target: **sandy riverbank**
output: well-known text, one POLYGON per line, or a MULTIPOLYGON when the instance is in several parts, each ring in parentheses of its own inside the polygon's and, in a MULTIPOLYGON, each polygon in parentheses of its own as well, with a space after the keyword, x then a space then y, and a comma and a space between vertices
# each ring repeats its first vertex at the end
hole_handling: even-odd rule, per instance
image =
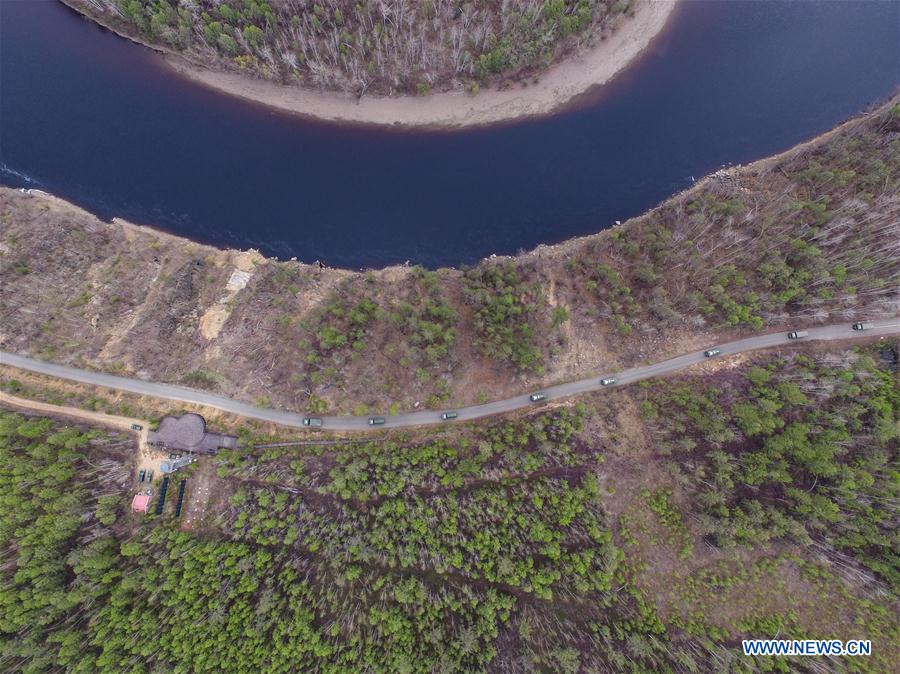
POLYGON ((501 90, 484 90, 474 95, 463 91, 432 94, 420 97, 382 97, 368 96, 358 100, 354 96, 332 92, 321 92, 248 78, 240 74, 208 70, 171 56, 165 58, 176 72, 196 82, 226 93, 257 102, 288 112, 327 120, 385 125, 452 127, 483 125, 524 117, 548 114, 593 86, 607 82, 639 55, 665 26, 676 5, 676 0, 640 0, 633 17, 622 19, 612 34, 596 44, 593 48, 552 67, 542 74, 538 83, 501 90))

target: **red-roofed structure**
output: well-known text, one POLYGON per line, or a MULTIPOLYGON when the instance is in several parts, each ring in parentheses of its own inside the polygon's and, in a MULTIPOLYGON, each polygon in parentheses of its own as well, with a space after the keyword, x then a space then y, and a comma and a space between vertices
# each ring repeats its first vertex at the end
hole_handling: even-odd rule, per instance
POLYGON ((147 513, 151 496, 148 494, 135 494, 132 503, 132 511, 138 513, 147 513))

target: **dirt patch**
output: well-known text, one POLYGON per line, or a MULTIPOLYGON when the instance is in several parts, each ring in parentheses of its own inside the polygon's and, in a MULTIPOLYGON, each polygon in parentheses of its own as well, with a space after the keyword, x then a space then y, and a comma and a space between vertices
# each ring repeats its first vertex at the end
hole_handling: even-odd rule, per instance
POLYGON ((607 348, 603 333, 597 329, 596 323, 573 310, 571 295, 558 285, 555 273, 553 267, 542 270, 548 279, 545 291, 546 299, 553 315, 554 310, 563 309, 569 317, 557 323, 554 336, 559 342, 558 354, 552 359, 551 370, 559 373, 559 378, 563 380, 580 376, 587 372, 596 372, 606 369, 612 370, 617 366, 618 360, 607 348))
POLYGON ((243 252, 231 252, 231 260, 234 267, 225 285, 224 294, 219 298, 217 303, 209 307, 200 319, 199 330, 202 336, 208 340, 212 340, 217 337, 231 314, 232 303, 240 292, 246 287, 252 278, 257 265, 265 263, 265 258, 255 250, 243 252))
POLYGON ((200 319, 199 330, 203 337, 210 340, 217 337, 231 313, 230 308, 223 304, 219 304, 209 308, 200 319))
POLYGON ((181 516, 181 528, 186 530, 199 531, 211 525, 210 516, 218 514, 222 509, 215 504, 222 505, 226 482, 217 478, 214 462, 210 457, 203 457, 197 463, 187 478, 186 493, 181 516))
POLYGON ((146 442, 142 440, 137 453, 137 463, 136 470, 138 476, 141 470, 145 471, 145 482, 138 482, 139 488, 144 489, 151 487, 153 483, 159 482, 163 476, 163 472, 161 469, 161 463, 168 459, 168 453, 157 448, 149 446, 146 442))

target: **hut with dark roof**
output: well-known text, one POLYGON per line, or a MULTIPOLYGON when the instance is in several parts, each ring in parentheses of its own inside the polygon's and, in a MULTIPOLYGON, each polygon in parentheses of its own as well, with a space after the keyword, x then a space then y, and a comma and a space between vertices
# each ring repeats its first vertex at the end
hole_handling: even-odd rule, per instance
POLYGON ((204 454, 215 454, 219 448, 235 449, 237 441, 236 437, 207 431, 204 417, 194 413, 189 413, 178 417, 165 417, 161 422, 157 430, 148 432, 148 440, 152 445, 175 451, 204 454))

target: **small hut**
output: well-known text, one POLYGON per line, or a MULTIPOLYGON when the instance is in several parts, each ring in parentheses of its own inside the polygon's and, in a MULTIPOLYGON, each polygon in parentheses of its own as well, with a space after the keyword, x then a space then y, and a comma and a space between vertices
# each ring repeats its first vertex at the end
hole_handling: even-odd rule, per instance
POLYGON ((134 495, 132 503, 132 512, 147 514, 150 500, 151 496, 149 494, 140 493, 134 495))

